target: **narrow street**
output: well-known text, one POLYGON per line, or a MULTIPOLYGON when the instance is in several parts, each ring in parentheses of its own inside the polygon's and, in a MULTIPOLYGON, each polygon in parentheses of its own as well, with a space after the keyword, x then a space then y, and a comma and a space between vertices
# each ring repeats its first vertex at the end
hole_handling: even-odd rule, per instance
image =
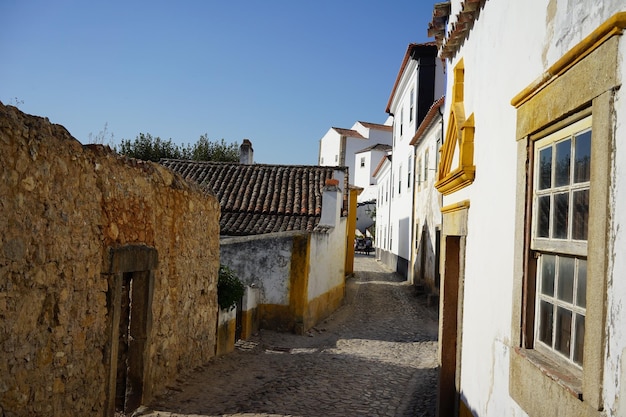
POLYGON ((355 255, 355 276, 347 281, 346 299, 344 305, 330 317, 303 336, 262 330, 254 339, 240 344, 234 353, 213 360, 204 366, 178 379, 177 384, 147 407, 143 407, 135 414, 154 417, 249 416, 434 416, 437 381, 436 359, 437 351, 437 307, 427 307, 425 296, 416 296, 413 287, 400 280, 399 276, 378 263, 373 256, 355 255))

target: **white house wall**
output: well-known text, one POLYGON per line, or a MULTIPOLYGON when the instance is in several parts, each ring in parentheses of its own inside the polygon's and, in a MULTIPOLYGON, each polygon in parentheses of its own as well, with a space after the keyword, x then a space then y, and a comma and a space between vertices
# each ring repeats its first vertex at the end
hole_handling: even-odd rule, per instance
MULTIPOLYGON (((624 5, 623 1, 590 2, 586 0, 554 1, 533 0, 521 2, 488 1, 459 52, 449 64, 447 74, 451 76, 453 67, 463 58, 465 71, 464 90, 465 115, 474 113, 476 130, 474 145, 475 180, 472 185, 443 198, 443 206, 469 199, 464 282, 461 366, 461 396, 475 414, 482 417, 521 416, 527 415, 509 395, 509 365, 512 305, 516 193, 516 109, 510 104, 511 99, 537 78, 551 65, 624 5), (550 20, 546 13, 556 13, 556 19, 550 20)), ((623 305, 626 283, 622 275, 626 268, 626 257, 613 256, 610 268, 608 310, 610 335, 605 366, 605 400, 611 416, 626 415, 626 310, 623 305)), ((617 118, 615 159, 615 189, 623 191, 614 196, 613 223, 614 245, 612 253, 625 253, 626 246, 622 227, 626 222, 626 151, 622 138, 626 137, 626 107, 623 90, 617 93, 616 110, 617 118)), ((621 40, 620 65, 624 68, 625 41, 621 40)), ((452 1, 452 15, 459 11, 459 1, 452 1)), ((452 83, 449 79, 446 97, 452 97, 452 83)), ((450 105, 446 103, 446 116, 450 105)))
POLYGON ((308 287, 308 301, 311 301, 338 286, 342 284, 345 278, 346 231, 346 217, 340 219, 339 225, 327 233, 312 233, 311 235, 309 259, 312 259, 309 266, 308 287))
POLYGON ((320 141, 319 160, 318 162, 320 166, 338 166, 340 156, 341 140, 341 136, 338 132, 331 128, 325 134, 320 141))
POLYGON ((436 179, 436 163, 438 152, 438 144, 441 140, 442 126, 440 121, 436 121, 425 133, 415 148, 416 159, 415 163, 414 188, 414 235, 412 246, 412 254, 409 281, 414 282, 419 278, 423 278, 431 287, 431 291, 436 292, 434 287, 436 278, 437 260, 436 256, 437 251, 436 232, 441 226, 441 196, 434 186, 436 179), (425 251, 422 256, 421 250, 425 251))
MULTIPOLYGON (((608 326, 607 333, 611 335, 607 342, 607 356, 604 375, 605 399, 607 408, 612 416, 621 416, 626 415, 626 307, 625 303, 626 283, 623 276, 626 269, 626 256, 622 256, 626 251, 626 237, 624 233, 624 225, 626 225, 626 172, 626 145, 623 140, 626 136, 626 99, 623 88, 616 94, 615 107, 615 112, 618 116, 616 126, 615 138, 614 161, 612 176, 614 180, 613 209, 613 222, 610 234, 613 238, 613 247, 609 249, 608 283, 607 290, 608 294, 607 307, 608 326)), ((626 43, 622 39, 619 60, 619 68, 626 69, 626 43)))

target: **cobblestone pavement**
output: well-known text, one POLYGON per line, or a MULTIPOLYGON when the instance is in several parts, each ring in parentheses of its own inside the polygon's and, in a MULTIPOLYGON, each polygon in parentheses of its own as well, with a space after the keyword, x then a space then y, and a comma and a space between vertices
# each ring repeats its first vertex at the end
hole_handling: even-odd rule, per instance
POLYGON ((216 359, 177 380, 177 384, 147 407, 143 407, 134 414, 155 417, 226 416, 232 417, 255 416, 434 416, 437 380, 436 362, 437 346, 437 310, 433 307, 427 307, 425 297, 415 295, 414 288, 370 256, 356 255, 354 277, 348 279, 345 303, 340 309, 304 336, 262 330, 251 340, 239 343, 235 352, 216 359))

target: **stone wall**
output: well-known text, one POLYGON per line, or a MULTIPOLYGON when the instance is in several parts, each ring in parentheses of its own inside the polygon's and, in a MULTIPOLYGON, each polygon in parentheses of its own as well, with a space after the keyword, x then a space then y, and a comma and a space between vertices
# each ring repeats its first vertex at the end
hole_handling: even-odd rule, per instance
POLYGON ((15 108, 0 105, 0 416, 100 416, 110 414, 108 392, 112 375, 110 353, 118 341, 113 341, 113 299, 109 257, 113 249, 133 245, 150 248, 158 256, 158 264, 151 274, 153 285, 150 314, 152 323, 145 352, 144 403, 159 392, 182 371, 204 363, 215 354, 217 306, 216 284, 219 261, 219 204, 213 196, 204 194, 164 167, 119 156, 104 146, 81 146, 62 126, 51 124, 47 119, 26 115, 15 108))

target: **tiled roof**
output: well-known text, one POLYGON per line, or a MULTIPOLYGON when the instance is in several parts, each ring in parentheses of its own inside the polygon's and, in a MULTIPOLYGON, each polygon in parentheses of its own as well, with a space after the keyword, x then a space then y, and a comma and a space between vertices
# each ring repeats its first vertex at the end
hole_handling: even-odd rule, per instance
POLYGON ((315 166, 301 166, 227 163, 166 159, 161 159, 161 164, 182 175, 185 179, 196 182, 204 188, 213 192, 219 199, 222 213, 220 221, 221 234, 235 236, 252 235, 293 230, 312 231, 318 224, 321 216, 322 198, 322 189, 327 179, 333 178, 334 170, 345 170, 344 199, 344 208, 347 201, 347 168, 315 166))
POLYGON ((361 135, 358 131, 350 129, 345 129, 343 128, 331 127, 341 135, 355 138, 366 139, 366 138, 361 135))
POLYGON ((456 20, 451 25, 446 35, 446 27, 451 11, 450 2, 439 3, 434 5, 433 18, 429 24, 428 35, 435 37, 441 58, 448 59, 453 57, 467 38, 472 28, 487 0, 465 0, 461 2, 460 12, 456 16, 456 20))
POLYGON ((373 150, 387 151, 391 151, 392 150, 392 146, 391 145, 383 144, 378 143, 378 144, 373 145, 355 152, 355 154, 366 152, 373 150))
POLYGON ((429 54, 436 55, 437 45, 434 41, 420 44, 412 43, 409 44, 399 71, 386 107, 386 113, 390 113, 391 105, 397 89, 405 69, 411 59, 416 59, 421 56, 428 56, 429 54))
POLYGON ((439 110, 445 101, 445 97, 442 97, 435 101, 432 105, 428 112, 419 126, 409 144, 412 145, 417 145, 419 142, 423 134, 433 121, 436 115, 439 114, 439 110))
POLYGON ((378 173, 384 165, 386 161, 390 161, 391 163, 392 157, 390 154, 383 156, 380 161, 373 173, 372 176, 375 177, 379 174, 378 173))
POLYGON ((359 121, 360 124, 367 128, 380 130, 387 131, 392 131, 393 127, 394 126, 379 124, 367 122, 359 121))

